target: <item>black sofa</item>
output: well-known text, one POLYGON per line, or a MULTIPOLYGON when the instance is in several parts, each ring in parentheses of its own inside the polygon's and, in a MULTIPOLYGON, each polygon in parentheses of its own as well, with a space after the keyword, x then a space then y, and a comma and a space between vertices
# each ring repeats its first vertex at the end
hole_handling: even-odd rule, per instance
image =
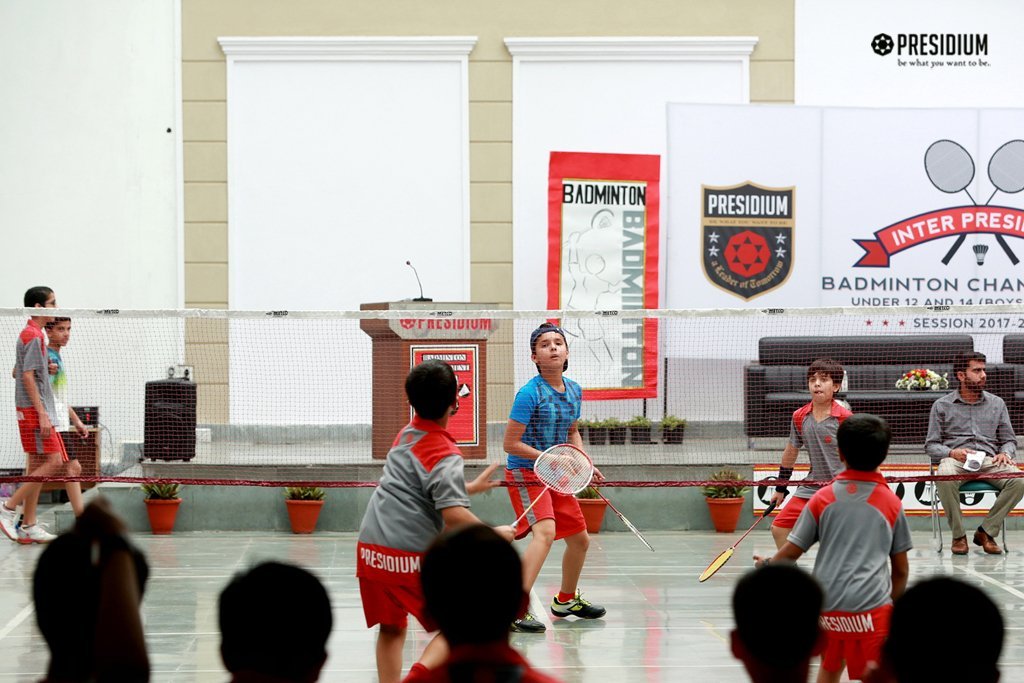
MULTIPOLYGON (((869 412, 885 418, 890 424, 895 444, 924 444, 931 405, 936 399, 958 386, 952 371, 952 361, 956 353, 973 351, 973 338, 969 335, 894 335, 881 337, 865 336, 809 337, 768 337, 760 339, 758 362, 744 366, 745 432, 749 439, 789 436, 792 412, 809 401, 806 372, 810 363, 819 358, 831 358, 842 364, 847 373, 848 390, 836 397, 846 400, 854 412, 869 412), (924 367, 941 374, 948 373, 950 388, 943 391, 908 391, 895 388, 895 383, 907 370, 924 367)), ((1006 369, 994 367, 989 379, 996 388, 1008 383, 1006 369)), ((1019 415, 1024 420, 1024 364, 1020 371, 1019 415)), ((1019 350, 1024 361, 1024 335, 1020 335, 1019 350)))
POLYGON ((996 364, 988 363, 986 389, 991 392, 1000 396, 1005 400, 1014 430, 1018 437, 1024 435, 1024 334, 1008 334, 1003 337, 1002 351, 1003 355, 1002 363, 996 364))

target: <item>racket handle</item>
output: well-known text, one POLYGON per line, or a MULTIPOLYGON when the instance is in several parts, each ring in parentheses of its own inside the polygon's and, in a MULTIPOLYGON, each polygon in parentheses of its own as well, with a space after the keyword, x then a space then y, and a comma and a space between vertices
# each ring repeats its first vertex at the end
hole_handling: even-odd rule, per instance
POLYGON ((764 511, 761 518, 766 517, 774 511, 777 506, 777 502, 773 501, 764 511))
POLYGON ((550 487, 549 486, 545 486, 544 490, 537 496, 516 520, 512 524, 513 529, 517 529, 518 525, 522 520, 536 504, 550 487))

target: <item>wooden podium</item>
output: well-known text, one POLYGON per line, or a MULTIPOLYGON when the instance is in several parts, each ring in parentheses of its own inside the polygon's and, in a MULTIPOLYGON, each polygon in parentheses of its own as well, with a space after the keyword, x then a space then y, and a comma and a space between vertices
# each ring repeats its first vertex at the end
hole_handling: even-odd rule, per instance
POLYGON ((412 413, 404 392, 405 379, 410 369, 424 360, 440 359, 452 366, 459 383, 460 411, 449 420, 448 429, 466 458, 486 458, 487 449, 486 368, 486 341, 496 325, 492 319, 453 318, 444 314, 453 311, 494 309, 493 305, 470 303, 402 301, 361 304, 361 310, 399 310, 411 312, 409 318, 391 319, 362 319, 359 325, 372 339, 372 456, 376 459, 384 459, 399 431, 410 421, 412 413), (423 317, 414 317, 418 311, 423 311, 423 317))

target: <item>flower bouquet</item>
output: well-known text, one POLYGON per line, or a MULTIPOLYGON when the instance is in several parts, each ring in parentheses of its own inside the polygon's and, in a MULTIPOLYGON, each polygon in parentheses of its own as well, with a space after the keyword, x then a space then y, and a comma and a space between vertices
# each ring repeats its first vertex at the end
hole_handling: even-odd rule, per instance
POLYGON ((928 390, 935 391, 946 389, 949 387, 949 382, 947 377, 948 373, 941 375, 929 369, 923 368, 917 368, 909 371, 903 374, 901 378, 896 382, 895 387, 899 389, 924 391, 928 390))

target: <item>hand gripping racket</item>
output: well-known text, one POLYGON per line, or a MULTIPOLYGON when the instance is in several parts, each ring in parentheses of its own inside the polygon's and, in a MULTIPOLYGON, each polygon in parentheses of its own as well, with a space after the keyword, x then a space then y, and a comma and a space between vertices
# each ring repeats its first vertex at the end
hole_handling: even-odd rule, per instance
POLYGON ((559 444, 545 450, 534 462, 534 473, 545 486, 544 490, 539 494, 513 523, 512 527, 517 527, 519 523, 541 498, 548 489, 567 495, 574 495, 588 486, 593 478, 594 468, 592 461, 582 450, 571 444, 559 444))
POLYGON ((766 517, 775 509, 776 503, 773 502, 740 538, 731 546, 721 553, 713 560, 699 577, 699 582, 704 582, 712 576, 727 563, 734 553, 735 549, 744 538, 766 517))

